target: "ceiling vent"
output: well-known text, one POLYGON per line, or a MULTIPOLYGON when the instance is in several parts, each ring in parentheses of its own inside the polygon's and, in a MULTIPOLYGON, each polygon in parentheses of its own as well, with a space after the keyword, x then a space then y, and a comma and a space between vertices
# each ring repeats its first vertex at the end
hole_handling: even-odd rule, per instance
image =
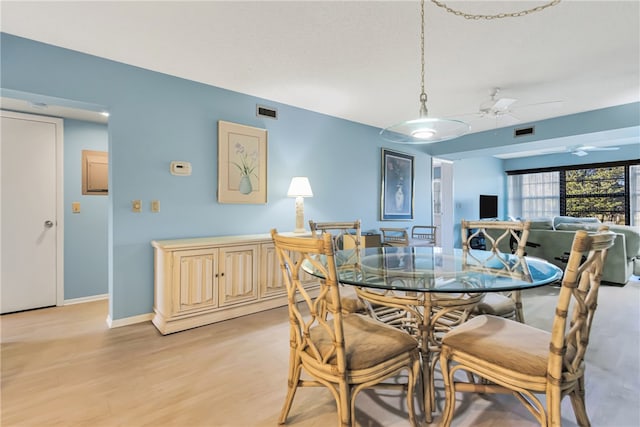
POLYGON ((514 137, 519 137, 523 136, 532 135, 536 132, 534 132, 534 128, 533 126, 531 127, 516 129, 514 131, 514 137))
POLYGON ((273 108, 269 108, 264 106, 257 105, 257 108, 256 113, 258 117, 266 117, 277 120, 277 110, 273 108))

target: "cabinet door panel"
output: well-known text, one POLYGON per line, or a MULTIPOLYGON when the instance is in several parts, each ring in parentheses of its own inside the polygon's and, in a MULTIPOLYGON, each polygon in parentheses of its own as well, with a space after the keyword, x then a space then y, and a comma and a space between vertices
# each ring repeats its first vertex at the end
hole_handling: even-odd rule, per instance
POLYGON ((181 312, 200 309, 204 307, 210 308, 218 305, 217 293, 215 291, 216 287, 217 255, 217 250, 208 249, 204 250, 178 251, 174 254, 174 272, 177 274, 176 281, 179 285, 176 289, 177 294, 174 300, 177 304, 177 311, 181 312))
POLYGON ((261 245, 261 269, 260 292, 260 297, 277 296, 286 295, 286 288, 283 279, 278 257, 273 243, 261 245))
POLYGON ((226 247, 220 249, 220 271, 219 275, 220 305, 228 305, 257 299, 258 295, 258 281, 257 277, 258 267, 258 245, 248 245, 246 246, 226 247))

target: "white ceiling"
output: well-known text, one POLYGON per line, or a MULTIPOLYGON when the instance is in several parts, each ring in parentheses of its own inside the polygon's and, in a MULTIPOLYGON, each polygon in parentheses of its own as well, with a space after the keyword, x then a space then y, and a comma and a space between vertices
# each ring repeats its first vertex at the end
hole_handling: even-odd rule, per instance
MULTIPOLYGON (((1 1, 1 29, 5 32, 189 79, 381 128, 418 115, 420 86, 419 1, 175 1, 69 1, 1 1)), ((430 116, 458 117, 472 124, 472 133, 512 124, 509 120, 474 115, 494 87, 501 87, 500 97, 514 98, 513 115, 526 122, 640 101, 640 1, 566 1, 525 17, 488 20, 468 20, 449 13, 428 0, 425 6, 426 89, 430 116)), ((443 0, 449 7, 475 14, 511 12, 542 5, 548 1, 465 1, 443 0)))

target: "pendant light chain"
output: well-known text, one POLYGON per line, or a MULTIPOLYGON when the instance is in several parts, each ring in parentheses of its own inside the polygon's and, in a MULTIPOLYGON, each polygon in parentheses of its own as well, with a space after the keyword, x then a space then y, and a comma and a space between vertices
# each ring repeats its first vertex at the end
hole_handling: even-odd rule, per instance
POLYGON ((420 33, 421 41, 420 47, 421 49, 421 83, 420 106, 420 117, 425 117, 429 114, 426 106, 427 96, 425 90, 425 29, 424 4, 424 0, 421 0, 421 35, 420 33))
POLYGON ((461 16, 469 20, 481 20, 479 19, 489 20, 507 18, 520 17, 541 11, 545 9, 559 4, 561 0, 553 0, 543 5, 517 12, 509 13, 501 13, 493 15, 478 15, 467 13, 453 9, 445 4, 437 0, 430 0, 436 5, 457 16, 461 16))
MULTIPOLYGON (((421 20, 420 43, 421 57, 421 83, 420 106, 420 115, 419 119, 406 120, 386 128, 380 131, 380 136, 387 141, 404 144, 424 144, 440 142, 459 137, 469 132, 470 126, 466 123, 458 120, 441 118, 429 118, 426 104, 427 98, 425 87, 425 0, 420 0, 421 10, 420 16, 421 20)), ((509 13, 502 13, 494 15, 476 15, 455 10, 438 0, 429 0, 434 4, 450 13, 471 20, 489 20, 512 17, 520 17, 544 10, 549 7, 557 5, 562 0, 553 0, 543 5, 519 12, 509 13)))

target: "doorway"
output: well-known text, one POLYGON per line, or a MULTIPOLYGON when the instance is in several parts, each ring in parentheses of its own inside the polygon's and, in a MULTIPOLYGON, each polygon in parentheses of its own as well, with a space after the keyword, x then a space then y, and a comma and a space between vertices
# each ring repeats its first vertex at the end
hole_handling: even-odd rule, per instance
POLYGON ((436 240, 439 246, 446 250, 451 250, 454 246, 454 210, 453 187, 453 162, 447 160, 436 158, 432 158, 432 196, 433 200, 432 207, 432 211, 433 225, 437 226, 436 233, 436 240))

